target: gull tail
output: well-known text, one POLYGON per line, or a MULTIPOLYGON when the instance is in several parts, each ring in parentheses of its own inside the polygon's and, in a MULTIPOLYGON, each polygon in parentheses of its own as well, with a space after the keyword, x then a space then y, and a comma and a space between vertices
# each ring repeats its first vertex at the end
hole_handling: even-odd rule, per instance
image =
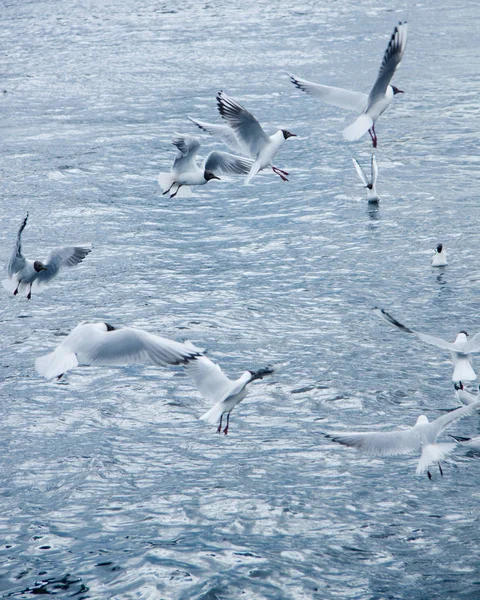
POLYGON ((58 347, 51 353, 40 357, 35 360, 35 366, 38 373, 47 379, 52 379, 61 376, 67 371, 77 366, 79 364, 75 353, 71 352, 66 352, 64 348, 58 347))
POLYGON ((190 186, 189 186, 184 185, 180 187, 178 191, 175 195, 175 197, 182 198, 191 198, 192 194, 190 186))
POLYGON ((171 188, 175 181, 175 176, 170 172, 167 173, 163 172, 159 174, 157 180, 162 189, 162 192, 165 192, 171 188))
POLYGON ((245 181, 245 185, 248 185, 253 178, 260 170, 260 163, 254 162, 247 176, 245 181))
POLYGON ((13 293, 17 287, 18 282, 14 279, 6 279, 2 280, 2 285, 8 292, 13 293))
POLYGON ((218 402, 218 403, 214 405, 211 409, 200 417, 200 419, 205 421, 213 425, 217 424, 220 418, 223 413, 223 409, 222 402, 218 402))
POLYGON ((461 356, 456 359, 454 370, 452 377, 452 381, 473 381, 477 379, 477 377, 474 371, 468 358, 464 356, 461 356))
POLYGON ((427 444, 423 447, 421 456, 417 466, 416 473, 418 475, 423 474, 432 463, 438 463, 456 447, 456 443, 441 443, 437 444, 427 444))
POLYGON ((355 141, 361 138, 373 125, 373 121, 371 117, 366 114, 362 114, 350 125, 344 129, 343 134, 344 139, 348 141, 355 141))

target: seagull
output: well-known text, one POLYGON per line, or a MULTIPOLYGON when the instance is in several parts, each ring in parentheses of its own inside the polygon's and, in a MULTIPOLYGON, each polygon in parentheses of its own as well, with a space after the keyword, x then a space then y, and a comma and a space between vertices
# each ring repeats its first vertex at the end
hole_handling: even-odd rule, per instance
POLYGON ((459 383, 454 382, 454 387, 456 391, 456 396, 460 402, 460 403, 464 405, 468 405, 473 404, 480 401, 480 389, 475 395, 467 391, 464 387, 462 381, 457 382, 459 383))
POLYGON ((473 438, 469 438, 451 435, 452 438, 459 442, 464 446, 468 447, 474 450, 479 450, 480 452, 480 436, 477 436, 473 438))
POLYGON ((248 144, 244 143, 241 138, 238 137, 233 129, 227 125, 210 123, 198 120, 188 116, 188 119, 203 131, 218 138, 231 150, 236 153, 239 153, 243 155, 249 155, 249 148, 248 144))
POLYGON ((177 133, 172 142, 178 149, 179 153, 175 159, 171 172, 159 174, 158 181, 163 191, 163 195, 170 194, 170 198, 177 196, 186 198, 191 197, 191 186, 204 185, 213 179, 221 180, 215 173, 226 174, 248 174, 253 163, 250 159, 233 155, 225 152, 214 151, 209 154, 205 160, 202 168, 198 167, 195 157, 200 147, 199 139, 189 136, 185 136, 177 133))
POLYGON ((431 263, 433 267, 443 267, 448 265, 447 260, 446 251, 443 244, 439 243, 434 251, 436 253, 432 256, 431 263))
POLYGON ((45 261, 33 260, 28 259, 22 254, 21 241, 21 235, 26 226, 28 218, 28 212, 18 231, 14 250, 7 269, 8 274, 8 278, 2 281, 3 287, 14 295, 26 292, 26 298, 30 301, 33 285, 37 291, 39 290, 50 282, 58 273, 61 267, 73 267, 82 261, 91 251, 91 245, 79 246, 57 247, 52 250, 45 261))
POLYGON ((58 345, 54 351, 36 359, 35 364, 38 374, 48 379, 61 378, 66 372, 80 364, 121 366, 136 363, 151 362, 158 366, 177 365, 183 365, 193 358, 201 356, 201 351, 189 342, 183 343, 178 342, 152 334, 140 329, 127 327, 118 329, 107 323, 82 322, 74 328, 70 334, 58 345))
POLYGON ((223 433, 228 434, 230 414, 234 407, 247 396, 249 385, 254 381, 274 372, 272 368, 268 367, 255 371, 245 371, 238 380, 232 381, 223 373, 219 365, 213 363, 207 356, 201 355, 187 362, 185 368, 201 395, 206 399, 216 403, 211 409, 199 418, 215 426, 219 420, 217 432, 221 433, 223 416, 227 413, 227 421, 223 433))
POLYGON ((440 461, 455 448, 456 443, 437 443, 437 438, 443 430, 455 421, 471 414, 476 410, 480 410, 480 401, 468 406, 464 406, 438 418, 431 423, 425 415, 419 416, 414 426, 406 430, 397 430, 386 432, 347 432, 327 434, 327 437, 338 443, 358 449, 372 455, 382 456, 407 454, 420 451, 421 455, 417 465, 416 474, 420 475, 427 471, 428 478, 433 479, 428 467, 433 463, 438 463, 440 473, 443 477, 440 461))
POLYGON ((288 138, 297 136, 287 130, 279 130, 269 137, 265 132, 256 118, 248 111, 221 90, 216 97, 219 112, 233 130, 238 139, 247 146, 249 154, 254 161, 245 181, 247 185, 257 173, 264 168, 271 167, 274 172, 280 176, 283 181, 287 181, 288 172, 273 166, 271 162, 283 144, 288 138))
POLYGON ((452 381, 472 381, 478 379, 471 365, 471 353, 480 352, 480 334, 476 334, 469 339, 468 333, 463 330, 459 332, 454 342, 448 342, 438 337, 428 334, 413 331, 398 321, 383 309, 376 307, 372 310, 379 316, 398 328, 408 333, 412 333, 425 343, 430 344, 451 352, 452 360, 454 367, 454 371, 452 377, 452 381))
POLYGON ((372 178, 368 179, 363 169, 357 160, 353 156, 352 158, 355 168, 367 191, 367 201, 371 203, 375 203, 379 201, 379 197, 376 190, 376 184, 378 173, 378 168, 376 160, 375 155, 372 155, 371 160, 371 177, 372 178))
POLYGON ((400 23, 395 28, 384 55, 377 79, 371 90, 369 95, 340 88, 322 85, 301 79, 289 74, 292 83, 301 90, 321 98, 327 103, 345 109, 355 111, 361 114, 354 122, 343 131, 343 137, 348 141, 354 141, 359 139, 368 131, 372 140, 373 147, 377 148, 377 136, 375 130, 375 124, 378 119, 391 103, 395 95, 404 92, 389 83, 402 59, 405 50, 407 39, 407 22, 400 23))

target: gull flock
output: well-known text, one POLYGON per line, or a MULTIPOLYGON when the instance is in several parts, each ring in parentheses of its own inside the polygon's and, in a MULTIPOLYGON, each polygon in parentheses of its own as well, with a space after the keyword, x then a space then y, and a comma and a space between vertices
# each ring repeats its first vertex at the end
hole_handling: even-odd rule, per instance
MULTIPOLYGON (((151 363, 160 367, 177 366, 183 367, 202 397, 214 405, 199 419, 217 427, 217 432, 228 433, 231 411, 247 396, 250 384, 275 372, 271 366, 245 371, 236 381, 227 377, 219 366, 207 357, 204 350, 187 341, 179 342, 131 327, 118 328, 108 323, 81 322, 51 353, 36 358, 35 366, 39 375, 49 380, 58 380, 78 365, 119 366, 135 363, 151 363)), ((159 173, 158 180, 163 194, 173 198, 190 198, 193 189, 214 180, 221 180, 223 175, 243 175, 245 184, 250 184, 260 171, 270 169, 284 181, 288 181, 288 172, 274 165, 274 160, 285 142, 296 135, 283 128, 268 136, 255 116, 237 101, 221 91, 216 95, 216 105, 223 123, 211 123, 188 116, 189 120, 202 131, 217 138, 236 154, 213 150, 198 166, 197 155, 201 147, 200 141, 193 136, 176 133, 172 141, 178 152, 170 171, 159 173)), ((416 474, 426 473, 432 480, 431 465, 436 465, 443 476, 441 461, 460 443, 468 448, 480 449, 480 437, 449 436, 453 441, 437 443, 437 438, 453 423, 480 410, 480 392, 473 394, 466 390, 463 382, 475 381, 477 377, 472 366, 472 354, 480 351, 480 334, 471 337, 463 330, 452 343, 435 336, 414 331, 401 323, 383 309, 374 307, 374 313, 402 332, 413 334, 422 341, 450 352, 454 369, 452 377, 457 399, 462 406, 430 422, 426 415, 420 415, 413 426, 404 430, 385 431, 329 432, 326 437, 337 443, 377 456, 419 453, 416 474)), ((342 133, 346 141, 356 141, 368 132, 374 148, 379 144, 375 124, 401 90, 390 83, 403 57, 407 41, 407 22, 401 22, 395 28, 385 51, 378 75, 369 94, 314 83, 289 74, 290 80, 296 88, 339 108, 357 112, 358 116, 342 133)), ((33 291, 40 291, 65 267, 74 267, 83 261, 92 250, 91 244, 54 248, 44 261, 27 259, 22 252, 22 235, 28 221, 28 213, 20 225, 3 285, 13 296, 24 295, 31 301, 33 291)), ((376 188, 378 169, 376 157, 371 155, 369 175, 354 157, 354 167, 365 188, 367 202, 379 202, 376 188)), ((432 267, 447 266, 445 247, 439 243, 432 258, 432 267)))

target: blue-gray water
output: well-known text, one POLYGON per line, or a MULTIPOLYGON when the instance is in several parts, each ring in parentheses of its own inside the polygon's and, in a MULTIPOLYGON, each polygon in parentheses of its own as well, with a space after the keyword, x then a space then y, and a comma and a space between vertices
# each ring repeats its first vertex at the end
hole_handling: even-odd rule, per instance
MULTIPOLYGON (((327 441, 322 432, 346 429, 392 428, 413 424, 421 412, 433 419, 455 405, 448 356, 380 322, 369 310, 377 303, 414 328, 452 339, 459 329, 480 331, 478 107, 479 92, 478 3, 470 0, 389 3, 370 0, 331 2, 222 2, 29 0, 1 3, 2 141, 0 148, 0 251, 5 267, 22 217, 31 212, 23 240, 26 256, 42 259, 51 246, 92 241, 95 249, 77 270, 65 270, 52 286, 29 301, 1 293, 0 514, 0 590, 2 597, 27 598, 39 593, 84 599, 410 599, 480 598, 479 456, 459 447, 433 480, 415 476, 416 457, 373 459, 327 441), (34 358, 49 351, 83 319, 131 325, 180 340, 188 338, 207 349, 231 377, 266 364, 279 364, 276 375, 259 383, 232 415, 230 435, 221 436, 198 418, 208 407, 182 372, 140 365, 126 368, 76 368, 60 384, 42 381, 34 371, 34 358), (162 198, 155 176, 173 163, 173 132, 196 133, 185 115, 216 121, 215 94, 220 88, 241 101, 272 132, 282 125, 300 136, 284 145, 275 163, 292 174, 287 184, 272 173, 261 174, 246 188, 240 180, 212 182, 189 199, 162 198), (352 153, 365 165, 372 153, 368 136, 352 146, 342 142, 341 131, 353 117, 303 94, 289 83, 285 70, 322 83, 369 91, 396 21, 409 21, 409 42, 394 83, 406 91, 377 123, 380 207, 369 209, 351 161, 352 153), (451 262, 445 270, 430 268, 430 248, 444 242, 451 262)), ((479 434, 478 416, 457 422, 450 431, 465 436, 479 434)), ((205 136, 201 156, 219 146, 205 136)))

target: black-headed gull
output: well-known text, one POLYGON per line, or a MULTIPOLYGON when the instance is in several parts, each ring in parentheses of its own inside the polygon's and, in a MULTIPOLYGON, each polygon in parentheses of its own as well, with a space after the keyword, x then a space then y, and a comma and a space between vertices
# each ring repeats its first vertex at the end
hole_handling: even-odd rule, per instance
POLYGON ((232 381, 223 373, 219 365, 214 363, 206 356, 202 355, 188 362, 185 366, 187 372, 191 377, 200 394, 207 400, 215 402, 214 406, 199 418, 215 426, 219 422, 217 432, 221 433, 223 416, 227 413, 227 422, 223 431, 226 436, 228 432, 230 415, 234 407, 246 397, 250 383, 265 376, 273 373, 273 369, 268 367, 255 371, 245 371, 238 380, 232 381))
POLYGON ((26 299, 31 299, 32 287, 38 291, 50 282, 58 273, 62 267, 73 267, 82 261, 91 251, 91 245, 59 247, 53 249, 44 262, 25 258, 22 252, 21 241, 21 235, 27 223, 28 217, 28 212, 18 231, 14 250, 7 269, 8 279, 1 281, 4 288, 15 295, 19 293, 26 294, 26 299))
POLYGON ((452 377, 452 381, 472 381, 478 379, 471 365, 471 353, 480 352, 480 333, 470 337, 466 331, 460 331, 453 343, 445 341, 441 338, 435 336, 414 331, 404 325, 398 321, 383 309, 375 307, 374 312, 391 324, 405 332, 414 334, 421 340, 426 343, 450 351, 454 367, 454 371, 452 377))
POLYGON ((403 22, 396 26, 388 44, 377 78, 369 95, 340 88, 322 85, 308 81, 289 75, 293 84, 303 91, 321 98, 327 103, 336 106, 361 113, 355 121, 343 131, 343 137, 348 141, 354 141, 360 139, 368 130, 372 140, 373 147, 377 147, 377 136, 375 132, 375 124, 378 119, 391 103, 395 95, 404 92, 394 86, 390 85, 390 81, 403 57, 407 40, 407 23, 403 22))
POLYGON ((255 175, 264 168, 271 167, 274 172, 280 176, 283 181, 288 181, 287 177, 288 173, 272 165, 272 160, 287 139, 297 135, 285 130, 280 130, 271 136, 267 135, 256 118, 248 111, 222 91, 217 94, 217 106, 221 115, 233 130, 241 143, 247 146, 249 154, 254 161, 245 181, 247 185, 255 175))
POLYGON ((371 155, 371 175, 369 179, 363 169, 357 160, 353 156, 352 159, 356 170, 367 191, 367 196, 366 198, 368 202, 374 203, 379 201, 379 197, 376 188, 376 184, 378 173, 378 168, 376 160, 375 155, 371 155))
POLYGON ((397 430, 386 432, 352 432, 330 433, 326 435, 335 442, 352 447, 372 455, 383 456, 406 454, 420 452, 421 456, 417 465, 416 474, 420 475, 427 471, 428 477, 432 478, 429 467, 432 463, 438 463, 441 475, 443 475, 440 461, 455 448, 456 443, 437 443, 437 438, 443 430, 455 421, 467 416, 480 409, 480 402, 468 406, 464 406, 438 418, 434 422, 429 422, 428 417, 424 415, 419 416, 414 426, 406 430, 397 430))
POLYGON ((473 404, 480 401, 480 391, 477 391, 476 396, 467 390, 465 388, 462 382, 463 381, 459 381, 454 383, 455 392, 457 398, 462 405, 468 405, 473 404))
POLYGON ((37 358, 35 362, 36 369, 39 374, 47 379, 60 378, 64 373, 80 364, 111 366, 120 366, 136 363, 150 362, 160 366, 185 364, 190 360, 201 355, 201 350, 189 343, 182 343, 158 336, 139 329, 127 327, 118 329, 107 323, 89 323, 83 322, 73 329, 71 333, 50 353, 37 358))
POLYGON ((163 191, 163 195, 170 193, 170 198, 177 196, 186 198, 191 197, 191 186, 205 185, 209 181, 213 179, 221 179, 216 174, 248 174, 253 163, 250 159, 230 154, 225 152, 213 151, 206 158, 201 169, 196 162, 196 155, 200 147, 199 139, 175 133, 176 137, 171 142, 178 148, 179 153, 175 159, 170 173, 159 173, 158 181, 163 191))
POLYGON ((435 253, 432 257, 431 263, 433 267, 440 267, 447 266, 447 257, 445 247, 440 242, 435 249, 435 253))

